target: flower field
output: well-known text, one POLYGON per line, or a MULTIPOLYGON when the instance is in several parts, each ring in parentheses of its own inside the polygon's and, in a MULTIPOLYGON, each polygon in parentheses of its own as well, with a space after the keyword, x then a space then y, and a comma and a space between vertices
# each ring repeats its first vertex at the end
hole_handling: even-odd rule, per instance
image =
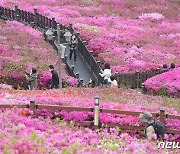
MULTIPOLYGON (((65 154, 72 153, 105 153, 109 152, 114 153, 137 153, 142 152, 146 153, 148 152, 152 153, 155 152, 157 153, 168 152, 167 150, 157 149, 157 144, 155 141, 151 143, 146 140, 139 140, 131 136, 126 133, 123 133, 119 136, 117 136, 118 133, 116 129, 111 129, 109 134, 106 129, 100 132, 95 132, 90 129, 86 128, 79 128, 72 125, 70 126, 63 122, 56 120, 53 123, 51 120, 33 119, 29 117, 22 117, 17 110, 13 111, 6 111, 0 114, 1 123, 0 126, 0 150, 4 153, 54 153, 52 154, 61 153, 65 154), (11 113, 13 112, 13 116, 11 113)), ((178 152, 178 150, 170 151, 169 152, 170 153, 178 152)))
POLYGON ((173 96, 180 97, 180 68, 177 68, 173 70, 159 75, 153 77, 147 80, 146 79, 145 85, 146 89, 154 93, 164 95, 169 95, 173 96))
MULTIPOLYGON (((33 12, 36 7, 39 13, 51 18, 55 17, 57 21, 67 26, 71 22, 74 29, 80 32, 81 37, 86 41, 88 49, 93 51, 93 56, 103 64, 107 61, 111 66, 113 75, 115 72, 124 73, 144 72, 160 68, 165 64, 175 63, 177 67, 173 70, 155 76, 145 81, 145 88, 152 94, 157 94, 161 96, 147 95, 142 94, 139 89, 134 90, 124 87, 118 88, 114 87, 106 88, 97 87, 93 88, 86 88, 82 87, 76 88, 79 80, 67 75, 65 68, 65 64, 62 64, 62 80, 64 88, 60 89, 47 90, 51 82, 52 78, 48 65, 54 64, 57 71, 57 54, 50 44, 43 40, 42 33, 30 27, 15 21, 5 21, 0 19, 0 105, 4 105, 29 104, 31 100, 35 100, 35 104, 55 105, 73 107, 81 107, 94 108, 94 96, 100 96, 100 108, 127 111, 147 112, 159 113, 162 108, 165 110, 165 114, 180 116, 180 67, 180 30, 180 0, 105 0, 0 0, 0 6, 13 9, 16 4, 22 10, 33 12), (24 90, 27 86, 27 82, 25 76, 25 70, 29 71, 35 66, 38 71, 38 85, 39 90, 24 90), (161 97, 163 96, 176 96, 174 97, 161 97)), ((10 109, 0 109, 0 154, 72 154, 98 154, 96 153, 105 154, 171 154, 180 153, 180 149, 158 149, 158 141, 154 133, 151 137, 152 141, 145 138, 143 131, 129 130, 122 130, 118 127, 114 128, 105 128, 106 124, 112 123, 121 125, 132 126, 144 126, 137 116, 119 114, 99 113, 99 120, 102 125, 101 129, 95 130, 91 127, 81 127, 76 124, 83 122, 95 120, 93 112, 56 110, 36 109, 34 113, 28 108, 15 108, 10 109)), ((180 119, 171 119, 167 116, 165 119, 165 124, 168 129, 180 130, 180 119)), ((163 140, 167 141, 180 142, 180 134, 166 134, 163 140)))
POLYGON ((57 21, 66 25, 73 22, 73 27, 79 31, 84 40, 88 41, 88 48, 93 51, 96 58, 111 63, 113 71, 124 72, 147 71, 159 67, 164 63, 169 63, 173 62, 179 65, 180 61, 179 51, 180 45, 180 34, 179 30, 180 26, 179 21, 179 1, 165 0, 154 2, 150 0, 138 0, 133 1, 129 0, 65 0, 67 1, 59 0, 48 1, 44 4, 45 0, 32 1, 26 0, 2 0, 0 5, 14 9, 14 5, 18 5, 22 9, 33 12, 33 8, 36 7, 39 12, 49 17, 55 17, 57 21))
MULTIPOLYGON (((0 114, 0 148, 2 152, 12 153, 16 151, 20 153, 70 153, 76 152, 81 153, 98 153, 96 152, 104 153, 108 152, 119 153, 134 153, 145 152, 155 153, 170 152, 168 153, 178 152, 178 150, 174 151, 168 151, 160 149, 157 149, 157 142, 155 141, 150 142, 144 139, 140 139, 143 133, 137 133, 134 131, 122 131, 117 128, 105 129, 97 131, 93 131, 87 128, 79 128, 75 126, 73 121, 80 121, 89 120, 94 116, 90 113, 82 112, 67 112, 63 111, 59 112, 55 112, 56 117, 60 117, 54 120, 50 120, 54 115, 51 111, 45 110, 37 111, 36 114, 37 118, 31 118, 32 112, 28 109, 17 109, 15 108, 10 110, 4 110, 0 114), (70 124, 65 124, 70 120, 70 124)), ((93 99, 97 92, 101 99, 100 102, 100 107, 104 108, 137 111, 143 111, 145 110, 153 112, 159 112, 160 107, 164 107, 166 112, 169 113, 179 115, 180 113, 179 105, 175 105, 179 103, 179 99, 165 98, 154 96, 144 96, 136 91, 123 89, 113 89, 114 94, 110 93, 112 89, 91 89, 67 88, 60 91, 59 90, 47 91, 24 91, 2 90, 0 93, 0 104, 28 104, 31 99, 35 99, 36 103, 41 104, 56 104, 66 106, 70 106, 93 107, 94 103, 93 99)), ((136 117, 119 115, 103 114, 99 116, 102 123, 114 122, 120 124, 141 125, 141 122, 136 117)), ((180 125, 180 120, 167 120, 166 122, 168 127, 178 129, 180 125)), ((165 137, 168 140, 179 141, 179 135, 172 136, 171 134, 165 137)))
MULTIPOLYGON (((51 73, 47 72, 49 71, 48 65, 57 63, 57 58, 56 51, 47 43, 43 40, 41 32, 39 32, 28 26, 28 27, 20 23, 13 21, 6 21, 0 20, 0 26, 1 30, 0 37, 0 79, 1 79, 0 83, 6 83, 12 85, 16 89, 19 84, 20 88, 26 88, 25 70, 30 71, 32 67, 36 67, 38 71, 39 77, 39 88, 48 88, 51 80, 51 73)), ((63 66, 63 84, 66 88, 66 86, 73 86, 77 85, 77 80, 71 77, 67 76, 65 70, 65 66, 63 66)))

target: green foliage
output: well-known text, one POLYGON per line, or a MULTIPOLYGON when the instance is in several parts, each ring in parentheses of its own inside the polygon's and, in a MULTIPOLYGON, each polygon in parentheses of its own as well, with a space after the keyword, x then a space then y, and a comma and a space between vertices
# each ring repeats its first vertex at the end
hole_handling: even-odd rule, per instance
POLYGON ((35 140, 37 137, 37 133, 35 132, 33 132, 31 136, 32 140, 35 140))
POLYGON ((112 139, 103 139, 97 146, 98 148, 103 149, 107 149, 113 151, 114 151, 120 148, 121 144, 122 144, 121 141, 114 138, 110 138, 112 139))
POLYGON ((19 64, 11 63, 13 64, 9 64, 6 68, 7 70, 12 71, 20 71, 21 69, 20 65, 19 64))
POLYGON ((41 137, 38 137, 37 140, 39 142, 43 145, 45 145, 45 139, 41 137))
POLYGON ((173 63, 175 63, 175 59, 171 58, 170 59, 169 57, 168 62, 173 63))
POLYGON ((81 5, 85 6, 98 5, 101 3, 96 0, 78 0, 81 5))
POLYGON ((117 126, 116 129, 117 132, 120 133, 123 131, 117 126))
POLYGON ((81 27, 85 30, 90 31, 97 33, 100 33, 101 32, 99 28, 94 26, 89 26, 91 25, 87 26, 85 26, 81 27))
POLYGON ((157 95, 162 96, 168 96, 167 88, 163 88, 157 92, 157 95))

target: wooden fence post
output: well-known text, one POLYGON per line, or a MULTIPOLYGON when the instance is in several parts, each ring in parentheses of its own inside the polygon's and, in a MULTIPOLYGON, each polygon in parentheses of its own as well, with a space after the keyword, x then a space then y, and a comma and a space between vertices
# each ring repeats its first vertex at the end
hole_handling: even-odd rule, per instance
POLYGON ((97 84, 98 86, 101 82, 101 76, 99 75, 100 71, 100 61, 97 61, 97 65, 96 72, 93 72, 97 75, 98 79, 97 84))
POLYGON ((35 113, 35 102, 36 101, 32 100, 30 102, 30 110, 34 111, 33 112, 33 116, 35 113))
POLYGON ((147 90, 146 92, 145 84, 143 82, 142 85, 142 90, 141 88, 142 92, 141 90, 142 94, 146 94, 147 90))
POLYGON ((34 22, 35 26, 38 26, 39 20, 39 15, 37 9, 38 8, 34 8, 34 22))
POLYGON ((69 24, 69 29, 70 33, 73 33, 72 23, 69 24))
POLYGON ((74 71, 74 65, 72 65, 71 68, 72 71, 74 71))
POLYGON ((139 79, 140 81, 140 76, 139 71, 136 71, 136 76, 137 88, 140 88, 140 84, 139 81, 140 83, 139 79))
POLYGON ((79 73, 76 73, 76 77, 78 80, 79 76, 79 73))
POLYGON ((160 74, 160 68, 157 68, 156 73, 156 75, 160 74))
MULTIPOLYGON (((55 29, 55 18, 53 16, 51 25, 52 29, 55 29)), ((59 26, 59 25, 58 24, 58 26, 59 26)))
POLYGON ((18 5, 16 5, 15 8, 15 16, 16 14, 15 18, 18 22, 20 20, 19 11, 18 5))
POLYGON ((94 99, 94 129, 98 129, 99 127, 99 98, 97 95, 94 99))
POLYGON ((84 86, 83 85, 83 78, 81 78, 79 82, 80 82, 80 87, 84 86))
POLYGON ((165 123, 165 111, 162 107, 160 110, 160 121, 163 123, 165 123))

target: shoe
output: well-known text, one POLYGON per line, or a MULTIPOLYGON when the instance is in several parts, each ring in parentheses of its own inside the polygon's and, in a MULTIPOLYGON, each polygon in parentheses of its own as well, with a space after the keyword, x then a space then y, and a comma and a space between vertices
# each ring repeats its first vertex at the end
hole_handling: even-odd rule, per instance
POLYGON ((74 60, 75 63, 78 63, 76 62, 78 61, 74 60))

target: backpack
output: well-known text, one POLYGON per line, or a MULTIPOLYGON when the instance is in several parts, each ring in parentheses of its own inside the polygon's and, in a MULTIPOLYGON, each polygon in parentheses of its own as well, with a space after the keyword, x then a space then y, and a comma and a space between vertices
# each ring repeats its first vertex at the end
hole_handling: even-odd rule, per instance
POLYGON ((152 123, 147 125, 145 129, 145 132, 146 134, 146 130, 149 126, 153 126, 155 132, 157 136, 157 138, 162 138, 165 136, 163 135, 167 133, 167 129, 165 125, 163 125, 165 124, 159 121, 155 121, 152 123))

